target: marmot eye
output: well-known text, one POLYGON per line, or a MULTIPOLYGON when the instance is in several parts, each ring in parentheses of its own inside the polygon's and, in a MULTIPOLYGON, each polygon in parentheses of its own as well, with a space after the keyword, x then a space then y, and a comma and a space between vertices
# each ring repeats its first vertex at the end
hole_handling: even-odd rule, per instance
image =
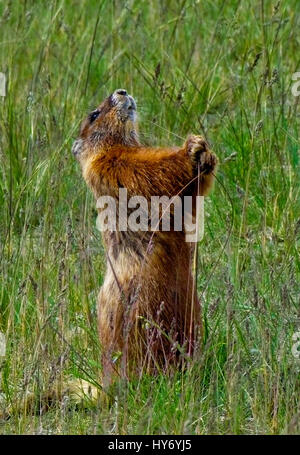
POLYGON ((89 116, 89 119, 91 123, 99 116, 100 112, 101 111, 96 111, 92 112, 89 116))

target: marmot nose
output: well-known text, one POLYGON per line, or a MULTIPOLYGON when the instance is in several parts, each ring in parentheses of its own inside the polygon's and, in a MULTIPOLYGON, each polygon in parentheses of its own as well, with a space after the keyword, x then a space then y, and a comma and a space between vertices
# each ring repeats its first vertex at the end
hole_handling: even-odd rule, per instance
POLYGON ((117 92, 116 93, 119 95, 127 96, 125 95, 127 95, 127 91, 123 89, 119 89, 115 91, 117 92))

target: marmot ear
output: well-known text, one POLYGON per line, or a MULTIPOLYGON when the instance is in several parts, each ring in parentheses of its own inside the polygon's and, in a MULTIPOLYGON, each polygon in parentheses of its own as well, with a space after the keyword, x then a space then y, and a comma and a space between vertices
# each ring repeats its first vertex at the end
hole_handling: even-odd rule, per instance
POLYGON ((79 159, 79 157, 82 151, 83 147, 83 140, 79 138, 80 139, 75 140, 72 146, 72 147, 71 151, 73 155, 74 155, 76 159, 79 159))

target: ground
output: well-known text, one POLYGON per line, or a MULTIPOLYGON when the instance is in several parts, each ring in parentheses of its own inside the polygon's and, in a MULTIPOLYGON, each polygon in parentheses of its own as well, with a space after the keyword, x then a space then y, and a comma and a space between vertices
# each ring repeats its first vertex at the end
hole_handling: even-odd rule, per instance
POLYGON ((103 278, 104 260, 100 234, 97 230, 95 204, 81 177, 79 168, 70 152, 81 119, 115 88, 125 88, 137 99, 143 141, 150 144, 181 144, 189 133, 205 135, 221 161, 214 192, 205 201, 205 236, 199 245, 198 290, 203 304, 205 323, 205 342, 202 355, 188 370, 171 377, 143 377, 135 383, 119 384, 114 405, 75 408, 61 401, 40 417, 16 412, 9 420, 0 420, 0 433, 221 434, 300 433, 300 362, 296 345, 300 324, 299 285, 299 97, 293 87, 293 73, 300 71, 299 40, 300 3, 296 0, 270 1, 137 1, 52 1, 1 2, 0 7, 0 69, 7 77, 6 97, 0 96, 0 329, 7 339, 6 357, 1 360, 1 393, 12 409, 17 409, 19 401, 26 392, 39 396, 55 382, 68 376, 98 381, 100 351, 96 325, 96 297, 103 278))

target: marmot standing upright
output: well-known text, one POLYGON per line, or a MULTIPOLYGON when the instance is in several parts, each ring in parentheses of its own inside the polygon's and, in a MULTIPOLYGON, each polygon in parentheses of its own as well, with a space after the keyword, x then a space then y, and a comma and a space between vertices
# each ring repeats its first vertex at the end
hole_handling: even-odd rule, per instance
MULTIPOLYGON (((109 380, 113 371, 124 375, 144 371, 151 372, 166 368, 171 364, 177 363, 193 352, 201 324, 201 311, 192 272, 192 246, 185 241, 184 227, 180 232, 171 228, 170 232, 145 230, 120 230, 116 222, 117 229, 104 231, 102 235, 107 257, 106 275, 98 299, 98 319, 104 377, 104 384, 109 380)), ((217 161, 216 156, 210 151, 204 139, 199 136, 190 136, 182 147, 145 147, 139 143, 136 115, 136 102, 124 89, 119 89, 103 101, 82 123, 79 137, 71 148, 81 166, 84 179, 96 198, 107 195, 114 198, 118 205, 120 188, 127 189, 128 197, 143 196, 150 202, 151 196, 166 196, 170 198, 176 196, 193 195, 197 194, 197 175, 200 168, 198 187, 200 195, 206 195, 213 183, 213 174, 217 161)))

